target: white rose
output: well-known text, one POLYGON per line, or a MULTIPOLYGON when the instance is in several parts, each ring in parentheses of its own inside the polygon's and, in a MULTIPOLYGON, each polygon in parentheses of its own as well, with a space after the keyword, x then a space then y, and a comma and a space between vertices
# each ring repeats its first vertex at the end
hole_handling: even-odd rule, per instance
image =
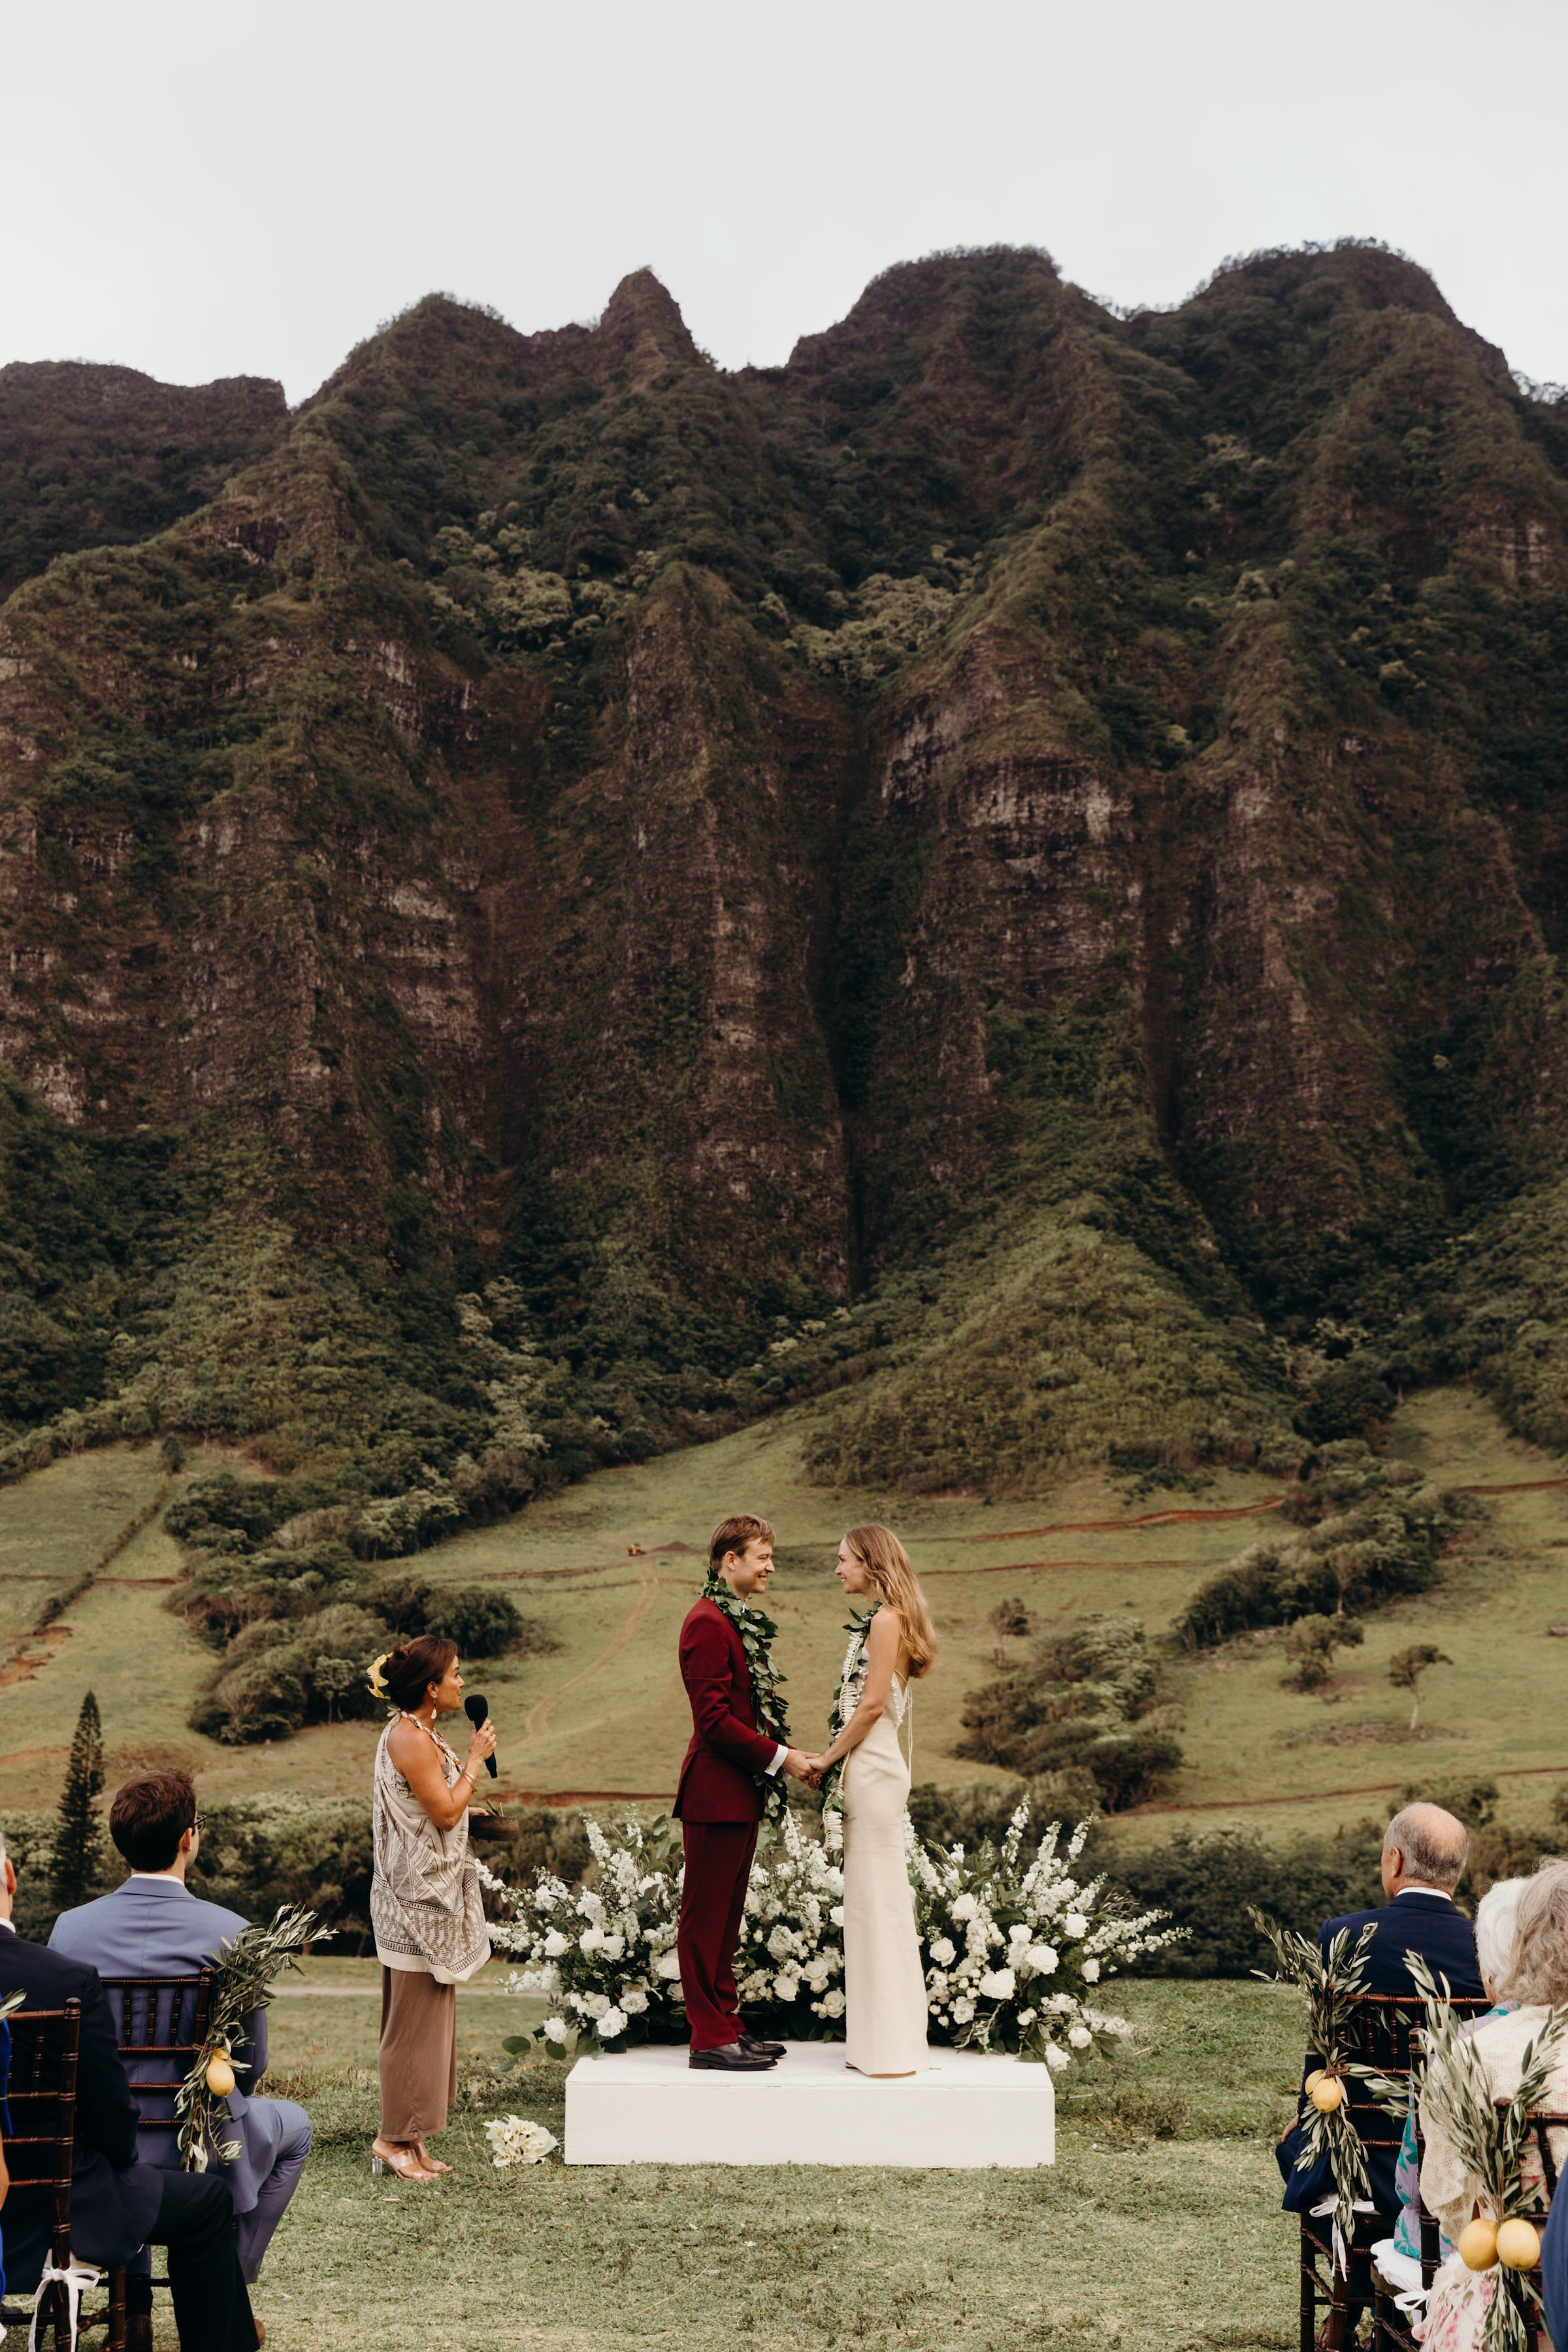
POLYGON ((944 1969, 952 1963, 956 1956, 955 1947, 950 1938, 944 1936, 936 1939, 930 1947, 931 1958, 940 1967, 944 1969))
POLYGON ((672 1948, 659 1956, 655 1964, 655 1973, 663 1980, 678 1980, 680 1973, 679 1953, 672 1948))
POLYGON ((788 1972, 780 1972, 772 1981, 774 1994, 780 2000, 792 2001, 797 1997, 800 1987, 800 1979, 788 1972))
POLYGON ((955 2023, 963 2024, 973 2020, 974 2013, 974 2004, 970 1999, 961 1999, 952 2003, 952 2015, 955 2023))
POLYGON ((566 2038, 567 2027, 565 2021, 559 2017, 551 2017, 544 2021, 542 2031, 547 2041, 553 2043, 563 2043, 566 2038))
POLYGON ((1020 1923, 1013 1926, 1008 1932, 1008 1941, 1015 1946, 1026 1946, 1030 1941, 1032 1932, 1029 1926, 1020 1923))
POLYGON ((834 1906, 830 1911, 829 1916, 831 1924, 838 1927, 843 1927, 845 1921, 845 1913, 843 1905, 834 1906))
POLYGON ((589 1926, 579 1937, 579 1948, 584 1956, 593 1956, 605 1940, 602 1930, 596 1927, 589 1926))
POLYGON ((1047 2065, 1052 2072, 1059 2071, 1071 2063, 1069 2053, 1053 2042, 1047 2046, 1046 2057, 1047 2065))
POLYGON ((1072 2047, 1080 2050, 1090 2045, 1092 2037, 1089 2029, 1081 2024, 1076 2024, 1069 2029, 1068 2039, 1072 2047))
POLYGON ((844 2014, 846 2004, 845 1995, 840 1989, 835 1988, 827 1991, 824 1997, 821 2005, 822 2012, 828 2017, 836 2020, 844 2014))
POLYGON ((1055 1972, 1058 1965, 1058 1955, 1055 1948, 1048 1945, 1038 1945, 1030 1947, 1027 1956, 1027 1966, 1034 1974, 1046 1975, 1055 1972))
POLYGON ((648 2003, 647 1992, 639 1986, 633 1985, 623 1989, 619 1998, 619 2006, 629 2015, 638 2015, 646 2012, 648 2003))
POLYGON ((619 2008, 607 2005, 598 2022, 598 2029, 601 2041, 616 2039, 626 2030, 627 2019, 619 2008))
POLYGON ((964 1893, 956 1898, 950 1908, 952 1919, 961 1923, 974 1919, 977 1910, 976 1899, 972 1894, 964 1893))
POLYGON ((773 1928, 767 1938, 767 1948, 775 1960, 784 1961, 789 1958, 794 1948, 795 1940, 787 1927, 781 1922, 773 1928))
POLYGON ((980 1979, 978 1990, 986 2000, 1004 2000, 1011 1998, 1016 1989, 1015 1971, 1009 1968, 1003 1968, 987 1973, 980 1979))
POLYGON ((611 1934, 601 1937, 600 1949, 604 1957, 610 1961, 616 1961, 624 1957, 626 1947, 624 1937, 618 1934, 611 1934))
POLYGON ((1098 1958, 1090 1957, 1084 1960, 1082 1972, 1086 1982, 1092 1984, 1098 1981, 1101 1973, 1101 1963, 1098 1958))
POLYGON ((607 1997, 595 1993, 582 1997, 580 2006, 583 2011, 596 2021, 602 2020, 609 2012, 611 2006, 607 1997))
POLYGON ((1069 1913, 1065 1916, 1062 1925, 1064 1932, 1071 1938, 1081 1939, 1089 1931, 1089 1921, 1084 1915, 1078 1913, 1069 1913))
POLYGON ((551 1959, 557 1959, 565 1954, 570 1948, 567 1938, 557 1930, 552 1929, 544 1939, 543 1949, 544 1956, 551 1959))

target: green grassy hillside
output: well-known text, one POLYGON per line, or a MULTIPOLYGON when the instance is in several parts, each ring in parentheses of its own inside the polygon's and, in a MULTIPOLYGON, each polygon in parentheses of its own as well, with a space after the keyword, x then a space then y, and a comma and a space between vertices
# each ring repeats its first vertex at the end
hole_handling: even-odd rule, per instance
MULTIPOLYGON (((500 1792, 562 1800, 668 1797, 689 1724, 675 1665, 676 1630, 699 1584, 707 1528, 726 1509, 758 1507, 775 1520, 783 1565, 771 1591, 797 1735, 816 1741, 842 1654, 845 1603, 829 1570, 844 1526, 874 1516, 897 1525, 925 1579, 943 1642, 939 1667, 917 1695, 916 1776, 950 1783, 1001 1777, 956 1756, 964 1694, 996 1670, 990 1612, 1002 1597, 1022 1597, 1040 1633, 1121 1609, 1163 1635, 1198 1584, 1270 1524, 1281 1485, 1255 1473, 1223 1472, 1198 1489, 1136 1494, 1093 1476, 1066 1484, 1037 1511, 964 1498, 822 1487, 805 1473, 817 1416, 810 1406, 712 1443, 597 1475, 485 1531, 464 1533, 410 1563, 435 1585, 493 1585, 555 1633, 560 1651, 475 1666, 501 1727, 500 1792)), ((1489 1404, 1468 1391, 1433 1391, 1403 1410, 1395 1434, 1404 1453, 1447 1483, 1498 1491, 1454 1552, 1439 1587, 1375 1613, 1326 1693, 1308 1697, 1279 1688, 1285 1664, 1278 1632, 1244 1636, 1216 1653, 1167 1664, 1186 1759, 1161 1804, 1120 1819, 1117 1834, 1132 1840, 1246 1817, 1274 1832, 1373 1812, 1407 1779, 1507 1774, 1510 1812, 1528 1819, 1568 1769, 1559 1697, 1568 1649, 1546 1634, 1568 1612, 1568 1464, 1508 1438, 1489 1404), (1408 1700, 1386 1680, 1394 1651, 1429 1639, 1455 1662, 1428 1676, 1418 1732, 1407 1730, 1408 1700)), ((337 1795, 366 1786, 374 1724, 321 1725, 262 1749, 225 1748, 188 1729, 185 1717, 216 1663, 213 1652, 163 1606, 181 1565, 178 1547, 155 1525, 140 1533, 41 1642, 16 1639, 0 1726, 0 1801, 21 1809, 53 1801, 82 1691, 97 1689, 112 1773, 154 1756, 186 1759, 212 1798, 272 1790, 337 1795)), ((116 1511, 132 1513, 156 1475, 153 1454, 125 1451, 64 1461, 0 1493, 0 1602, 11 1625, 28 1622, 44 1574, 66 1585, 89 1562, 116 1511)))

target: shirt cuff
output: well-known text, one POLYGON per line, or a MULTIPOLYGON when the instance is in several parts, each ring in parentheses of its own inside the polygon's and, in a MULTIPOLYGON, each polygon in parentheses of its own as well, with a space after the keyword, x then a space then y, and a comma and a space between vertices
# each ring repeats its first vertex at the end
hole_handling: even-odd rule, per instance
POLYGON ((777 1745, 772 1763, 766 1769, 764 1777, 773 1777, 777 1774, 788 1752, 787 1748, 784 1745, 777 1745))

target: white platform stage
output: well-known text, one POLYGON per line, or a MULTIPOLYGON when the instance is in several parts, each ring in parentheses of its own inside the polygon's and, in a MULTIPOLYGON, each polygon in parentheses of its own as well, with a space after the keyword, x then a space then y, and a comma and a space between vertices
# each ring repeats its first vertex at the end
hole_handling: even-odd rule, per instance
POLYGON ((933 2049, 931 2069, 912 2078, 871 2081, 847 2069, 842 2042, 789 2044, 785 2057, 765 2074, 734 2076, 689 2069, 685 2047, 651 2047, 576 2062, 567 2080, 564 2157, 567 2164, 781 2164, 963 2168, 992 2167, 1031 2168, 1054 2164, 1054 2095, 1049 2068, 1004 2056, 933 2049))

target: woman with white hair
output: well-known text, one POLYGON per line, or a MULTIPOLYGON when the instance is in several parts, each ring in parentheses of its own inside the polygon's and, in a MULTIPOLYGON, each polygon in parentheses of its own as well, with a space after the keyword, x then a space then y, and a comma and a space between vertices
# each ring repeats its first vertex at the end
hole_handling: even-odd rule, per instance
MULTIPOLYGON (((1519 2086, 1523 2052, 1539 2032, 1552 2009, 1568 2005, 1568 1861, 1549 1860, 1519 1888, 1512 1943, 1503 1985, 1511 2005, 1481 2020, 1474 2029, 1473 2041, 1494 2099, 1510 2097, 1519 2086)), ((1415 2330, 1426 2352, 1479 2352, 1497 2273, 1469 2271, 1457 2251, 1457 2240, 1483 2196, 1482 2182, 1468 2171, 1434 2106, 1429 2088, 1421 2096, 1421 2119, 1426 2148, 1419 2179, 1425 2202, 1438 2220, 1447 2255, 1436 2280, 1425 2318, 1415 2330)), ((1541 2109, 1550 2113, 1568 2113, 1568 2046, 1560 2050, 1546 2084, 1541 2109)), ((1526 2140, 1521 2175, 1527 2196, 1540 2191, 1544 2180, 1535 2140, 1526 2140)), ((1551 2133, 1553 2159, 1560 2172, 1568 2158, 1567 2128, 1551 2133)))
MULTIPOLYGON (((1468 2035, 1483 2022, 1510 2013, 1518 2004, 1505 1995, 1519 1902, 1528 1882, 1521 1877, 1497 1881, 1481 1899, 1473 1924, 1478 1963, 1485 1990, 1494 2005, 1484 2019, 1467 2020, 1460 2029, 1468 2035)), ((1394 2176, 1402 2206, 1393 2236, 1373 2245, 1372 2257, 1386 2282, 1404 2294, 1421 2290, 1417 2145, 1414 2111, 1407 2116, 1394 2176)), ((1454 2250, 1446 2241, 1439 2249, 1444 2259, 1454 2250)))

